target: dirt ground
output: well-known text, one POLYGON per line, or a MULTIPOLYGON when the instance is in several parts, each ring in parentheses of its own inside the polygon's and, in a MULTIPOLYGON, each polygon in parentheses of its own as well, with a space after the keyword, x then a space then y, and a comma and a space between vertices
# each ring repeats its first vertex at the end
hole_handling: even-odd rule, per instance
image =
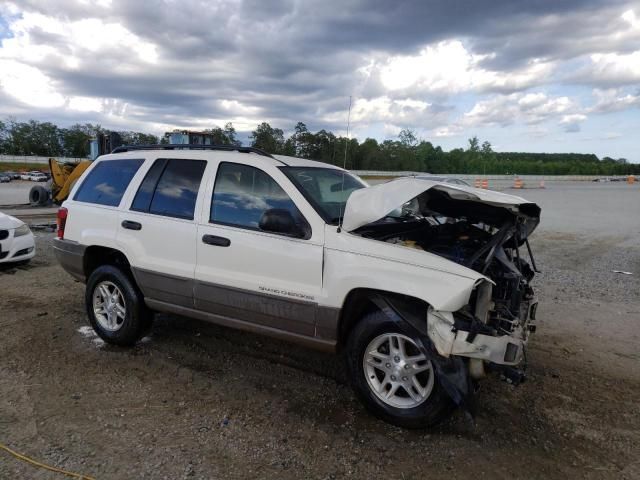
MULTIPOLYGON (((538 330, 530 343, 528 382, 517 388, 490 377, 478 393, 478 414, 474 425, 458 411, 451 421, 431 431, 406 431, 380 422, 365 412, 345 383, 339 359, 268 339, 177 317, 159 316, 150 335, 132 350, 103 345, 87 325, 83 305, 83 286, 73 281, 56 263, 49 246, 52 233, 38 232, 38 256, 27 266, 0 269, 0 442, 48 464, 103 479, 319 478, 459 479, 485 477, 499 479, 640 478, 640 239, 637 213, 620 231, 582 234, 558 192, 539 194, 543 210, 554 207, 567 210, 566 225, 553 223, 534 234, 533 243, 541 273, 536 282, 541 301, 538 330), (615 274, 613 269, 632 271, 634 275, 615 274)), ((64 476, 36 469, 0 451, 0 479, 58 479, 64 476)))

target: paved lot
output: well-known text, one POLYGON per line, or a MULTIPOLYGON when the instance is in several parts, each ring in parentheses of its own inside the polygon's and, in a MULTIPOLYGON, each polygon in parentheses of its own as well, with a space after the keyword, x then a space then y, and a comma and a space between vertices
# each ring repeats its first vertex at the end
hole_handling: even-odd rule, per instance
POLYGON ((36 182, 16 180, 13 180, 12 182, 0 184, 0 205, 24 204, 29 202, 29 192, 32 186, 36 185, 36 182))
MULTIPOLYGON (((358 404, 344 380, 339 360, 272 340, 171 316, 159 316, 149 337, 132 349, 124 350, 102 344, 88 328, 83 309, 83 288, 57 266, 48 245, 53 233, 38 232, 39 255, 27 266, 0 269, 0 442, 50 464, 103 479, 318 478, 460 479, 480 477, 503 479, 640 478, 640 351, 640 187, 627 185, 569 184, 519 192, 543 206, 543 223, 532 239, 541 273, 536 283, 541 298, 540 325, 529 350, 529 382, 516 389, 493 378, 486 380, 478 394, 479 413, 474 427, 459 413, 449 423, 429 432, 402 431, 373 419, 358 404), (631 271, 634 275, 615 274, 613 270, 631 271)), ((0 452, 0 478, 54 479, 63 477, 40 471, 0 452)))

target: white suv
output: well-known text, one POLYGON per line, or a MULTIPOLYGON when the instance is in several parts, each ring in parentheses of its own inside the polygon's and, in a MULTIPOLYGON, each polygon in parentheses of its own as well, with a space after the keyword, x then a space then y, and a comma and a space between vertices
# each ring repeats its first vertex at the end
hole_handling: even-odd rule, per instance
POLYGON ((456 404, 470 409, 475 380, 496 369, 513 382, 521 381, 526 340, 533 326, 537 304, 530 284, 535 268, 527 238, 539 222, 539 207, 523 198, 441 182, 407 178, 371 187, 345 170, 315 161, 268 154, 254 148, 166 146, 122 147, 96 160, 80 179, 58 213, 58 237, 53 244, 61 266, 86 285, 86 307, 90 323, 103 340, 118 345, 133 345, 150 326, 153 311, 168 312, 273 336, 343 355, 356 393, 373 413, 398 426, 413 427, 429 426, 446 417, 456 404), (526 250, 534 268, 524 260, 526 250))

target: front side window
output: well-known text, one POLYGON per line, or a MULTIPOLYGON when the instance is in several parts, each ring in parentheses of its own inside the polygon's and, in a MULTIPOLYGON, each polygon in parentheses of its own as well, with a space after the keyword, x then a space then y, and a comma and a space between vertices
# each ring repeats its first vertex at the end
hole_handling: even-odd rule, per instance
POLYGON ((74 200, 76 201, 109 206, 118 206, 130 182, 137 171, 144 161, 143 159, 118 159, 116 160, 104 160, 99 162, 89 173, 75 195, 74 200))
POLYGON ((356 176, 341 170, 330 168, 304 167, 282 167, 281 169, 308 200, 320 215, 327 223, 337 225, 342 217, 348 197, 356 190, 368 187, 365 183, 356 176))
POLYGON ((132 210, 166 216, 193 220, 196 201, 201 181, 207 162, 203 160, 157 159, 147 173, 135 197, 131 207, 132 210))
POLYGON ((246 165, 223 162, 219 166, 213 193, 210 216, 210 222, 219 223, 253 229, 260 230, 260 221, 264 213, 273 209, 285 210, 289 212, 297 225, 306 225, 306 221, 294 203, 281 187, 266 173, 256 168, 246 165))

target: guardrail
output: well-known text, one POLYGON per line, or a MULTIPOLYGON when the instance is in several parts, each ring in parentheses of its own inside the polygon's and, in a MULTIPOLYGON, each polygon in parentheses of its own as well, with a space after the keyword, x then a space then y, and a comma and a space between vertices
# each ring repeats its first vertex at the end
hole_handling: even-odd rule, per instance
MULTIPOLYGON (((32 164, 47 164, 50 157, 40 156, 27 156, 5 155, 0 155, 0 163, 9 163, 32 164)), ((60 157, 55 157, 57 161, 66 162, 70 162, 77 163, 83 160, 86 160, 86 158, 60 157)))
POLYGON ((531 181, 591 181, 598 178, 627 178, 623 175, 608 176, 606 175, 518 175, 514 174, 510 175, 486 174, 452 174, 442 173, 434 174, 422 172, 402 171, 397 172, 385 171, 353 170, 351 171, 360 177, 398 177, 420 175, 432 175, 442 177, 447 177, 456 178, 472 182, 477 179, 498 180, 507 180, 512 181, 517 177, 531 181))

